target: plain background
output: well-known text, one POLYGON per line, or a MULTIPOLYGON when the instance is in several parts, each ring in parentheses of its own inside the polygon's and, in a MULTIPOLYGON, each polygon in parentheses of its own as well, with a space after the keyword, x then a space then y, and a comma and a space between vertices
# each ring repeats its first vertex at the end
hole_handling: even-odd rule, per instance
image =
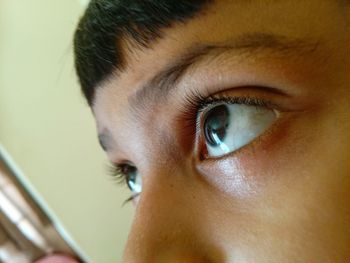
POLYGON ((95 127, 91 112, 82 97, 77 82, 73 65, 72 37, 77 22, 84 8, 81 0, 0 0, 0 142, 7 150, 47 204, 54 212, 74 240, 88 256, 91 262, 102 263, 121 262, 121 255, 130 226, 132 215, 131 204, 121 207, 122 201, 128 197, 126 188, 120 188, 107 173, 107 159, 97 143, 95 127))

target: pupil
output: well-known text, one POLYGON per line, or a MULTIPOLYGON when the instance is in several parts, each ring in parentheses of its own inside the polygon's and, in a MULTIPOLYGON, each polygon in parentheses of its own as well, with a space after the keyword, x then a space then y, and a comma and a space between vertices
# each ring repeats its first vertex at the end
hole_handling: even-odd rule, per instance
POLYGON ((229 114, 228 107, 225 105, 219 105, 208 112, 205 120, 204 127, 206 141, 212 146, 216 146, 220 145, 225 138, 226 136, 226 132, 227 128, 229 125, 228 120, 229 122, 229 114))

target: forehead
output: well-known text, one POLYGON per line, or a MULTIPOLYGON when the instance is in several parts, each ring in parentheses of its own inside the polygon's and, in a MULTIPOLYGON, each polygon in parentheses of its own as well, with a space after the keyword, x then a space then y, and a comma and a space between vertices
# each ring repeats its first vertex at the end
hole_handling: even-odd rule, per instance
POLYGON ((236 1, 217 1, 213 4, 201 15, 185 23, 176 25, 166 30, 163 38, 156 42, 148 49, 137 48, 126 43, 121 46, 126 55, 127 68, 120 74, 113 74, 97 89, 95 102, 93 109, 96 119, 98 128, 100 132, 107 130, 113 135, 117 134, 122 142, 124 137, 130 136, 117 131, 120 127, 117 123, 123 123, 123 127, 127 128, 126 125, 135 125, 130 122, 131 115, 129 108, 130 99, 147 81, 194 45, 203 43, 212 44, 223 43, 240 37, 245 34, 270 34, 292 39, 304 39, 319 42, 325 45, 334 38, 334 33, 343 22, 342 10, 334 1, 322 0, 308 0, 307 4, 292 0, 276 1, 236 1))

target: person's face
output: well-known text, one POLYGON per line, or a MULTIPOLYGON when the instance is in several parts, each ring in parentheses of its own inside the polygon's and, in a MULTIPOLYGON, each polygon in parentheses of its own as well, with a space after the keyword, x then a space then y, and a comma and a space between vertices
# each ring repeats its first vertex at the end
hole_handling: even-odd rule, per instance
POLYGON ((98 89, 93 109, 99 133, 103 133, 109 159, 116 164, 128 163, 136 167, 142 179, 142 191, 135 200, 135 216, 125 254, 125 262, 345 262, 350 256, 350 14, 350 10, 344 2, 332 0, 284 1, 232 1, 216 1, 197 17, 183 24, 178 24, 164 31, 164 37, 153 44, 150 49, 140 49, 124 42, 124 49, 130 51, 126 58, 129 67, 122 73, 111 77, 98 89))

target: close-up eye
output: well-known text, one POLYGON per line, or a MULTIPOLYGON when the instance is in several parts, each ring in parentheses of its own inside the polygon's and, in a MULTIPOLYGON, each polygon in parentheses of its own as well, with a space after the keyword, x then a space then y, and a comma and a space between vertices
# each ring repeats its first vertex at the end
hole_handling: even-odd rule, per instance
POLYGON ((130 164, 121 164, 114 168, 113 176, 118 177, 120 178, 123 183, 124 181, 132 193, 132 198, 140 194, 142 190, 142 180, 141 176, 138 171, 138 169, 134 166, 130 164))
POLYGON ((201 136, 206 148, 206 157, 219 157, 235 151, 248 144, 265 132, 277 118, 277 114, 275 110, 269 108, 264 106, 250 105, 242 103, 233 104, 235 103, 220 102, 207 107, 207 109, 202 110, 199 115, 200 121, 201 136))

